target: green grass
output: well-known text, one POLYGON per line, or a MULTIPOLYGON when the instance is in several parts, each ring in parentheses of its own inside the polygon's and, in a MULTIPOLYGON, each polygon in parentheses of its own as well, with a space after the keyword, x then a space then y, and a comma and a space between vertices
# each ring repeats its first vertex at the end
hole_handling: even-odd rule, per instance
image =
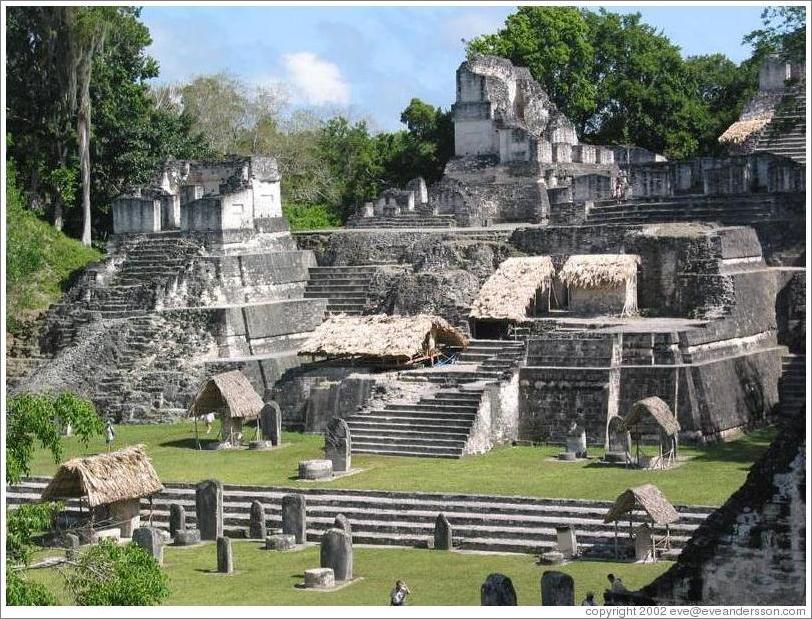
POLYGON ((7 244, 6 249, 7 287, 7 330, 12 333, 18 332, 24 324, 59 298, 73 275, 88 264, 101 258, 101 252, 88 247, 58 231, 49 223, 41 219, 34 213, 24 208, 23 198, 15 187, 13 168, 9 167, 6 188, 7 207, 6 214, 7 244))
MULTIPOLYGON (((187 548, 165 547, 164 565, 170 579, 171 595, 165 603, 171 605, 388 605, 388 593, 397 579, 405 580, 413 593, 408 599, 409 605, 479 605, 480 586, 491 572, 501 572, 512 578, 520 605, 540 605, 540 576, 545 569, 559 569, 571 575, 575 581, 576 603, 580 603, 587 591, 593 591, 601 602, 607 573, 619 574, 628 588, 637 589, 650 582, 670 567, 671 563, 641 564, 582 560, 553 568, 536 565, 534 557, 526 555, 479 554, 413 549, 355 547, 354 552, 354 574, 363 579, 335 592, 316 592, 297 589, 295 585, 302 582, 304 570, 319 566, 319 548, 311 546, 299 551, 281 553, 263 550, 260 543, 248 541, 233 541, 235 573, 229 576, 211 572, 216 566, 216 550, 213 542, 187 548)), ((30 571, 31 577, 48 585, 63 603, 71 603, 62 587, 62 577, 50 569, 30 571)))
MULTIPOLYGON (((298 461, 322 457, 322 436, 285 433, 283 439, 288 446, 269 452, 251 452, 246 449, 215 451, 196 451, 192 422, 167 425, 125 425, 117 427, 116 448, 137 443, 144 443, 163 481, 193 482, 216 477, 225 483, 439 492, 450 492, 612 500, 626 488, 649 482, 656 483, 672 502, 680 504, 719 505, 742 484, 751 465, 767 447, 775 434, 773 429, 758 430, 736 441, 699 448, 681 448, 681 455, 688 459, 675 469, 667 471, 637 471, 598 464, 594 459, 588 462, 566 463, 550 459, 560 451, 560 447, 502 447, 480 456, 471 456, 456 460, 397 457, 355 456, 352 465, 363 472, 329 482, 315 484, 296 481, 298 461)), ((65 439, 66 457, 96 453, 106 450, 101 437, 83 449, 75 438, 65 439)), ((38 449, 32 462, 32 473, 42 475, 52 475, 56 466, 46 452, 38 449)), ((595 449, 590 453, 597 457, 602 451, 595 449)))

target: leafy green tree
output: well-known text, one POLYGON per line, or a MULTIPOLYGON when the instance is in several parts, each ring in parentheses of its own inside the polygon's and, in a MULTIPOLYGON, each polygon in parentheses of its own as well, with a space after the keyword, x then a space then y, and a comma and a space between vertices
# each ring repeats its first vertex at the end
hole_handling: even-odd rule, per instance
POLYGON ((73 570, 68 575, 68 584, 78 605, 87 606, 141 606, 158 604, 169 595, 168 578, 155 559, 138 546, 132 543, 121 546, 109 540, 102 540, 82 554, 73 570))
POLYGON ((805 60, 806 20, 806 6, 772 6, 764 9, 761 16, 763 27, 755 30, 744 37, 743 42, 754 46, 754 56, 762 57, 766 54, 776 52, 781 54, 789 60, 798 62, 805 60))
POLYGON ((22 572, 7 567, 6 576, 6 604, 9 606, 54 606, 58 604, 56 597, 43 584, 31 581, 24 576, 22 572))
POLYGON ((24 476, 30 473, 30 464, 36 443, 51 452, 56 463, 62 459, 64 450, 61 439, 61 428, 70 425, 81 442, 86 445, 90 439, 101 434, 103 430, 103 424, 91 402, 69 393, 62 393, 55 400, 51 395, 23 393, 8 397, 6 411, 7 426, 5 451, 6 455, 6 483, 15 484, 24 476))

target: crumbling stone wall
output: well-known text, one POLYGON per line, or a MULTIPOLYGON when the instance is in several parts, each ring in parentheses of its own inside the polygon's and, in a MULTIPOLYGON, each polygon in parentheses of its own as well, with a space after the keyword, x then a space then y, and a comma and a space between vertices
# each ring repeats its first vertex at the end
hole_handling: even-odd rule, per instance
POLYGON ((641 591, 661 604, 678 605, 694 604, 711 605, 801 605, 805 603, 806 528, 805 443, 804 419, 799 417, 782 430, 762 457, 752 468, 743 486, 699 527, 683 550, 676 564, 641 591))

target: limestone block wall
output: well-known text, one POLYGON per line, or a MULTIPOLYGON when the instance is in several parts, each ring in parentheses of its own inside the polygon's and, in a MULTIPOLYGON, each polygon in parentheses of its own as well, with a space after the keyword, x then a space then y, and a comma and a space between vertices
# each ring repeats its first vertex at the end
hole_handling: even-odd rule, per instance
POLYGON ((518 397, 519 375, 515 371, 510 380, 488 385, 485 389, 476 417, 469 433, 469 437, 463 450, 463 455, 482 454, 499 445, 509 444, 518 439, 519 431, 519 404, 518 397))
POLYGON ((768 450, 752 468, 743 486, 719 509, 710 515, 694 534, 682 552, 676 564, 641 591, 661 604, 676 605, 801 605, 805 604, 806 562, 806 471, 804 422, 802 418, 794 420, 780 432, 768 450))
POLYGON ((115 200, 112 205, 113 215, 113 228, 115 234, 155 232, 161 229, 161 205, 159 200, 152 197, 126 196, 115 200))

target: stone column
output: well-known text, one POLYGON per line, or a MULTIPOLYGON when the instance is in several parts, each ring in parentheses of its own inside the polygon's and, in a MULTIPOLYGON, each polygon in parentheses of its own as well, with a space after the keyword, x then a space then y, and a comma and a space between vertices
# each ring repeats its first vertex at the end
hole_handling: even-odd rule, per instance
POLYGON ((491 573, 481 587, 481 606, 517 606, 517 597, 514 587, 510 578, 500 573, 491 573))
POLYGON ((133 542, 145 550, 151 556, 156 559, 159 565, 163 565, 163 542, 160 530, 150 527, 140 527, 133 532, 132 538, 133 542))
POLYGON ((253 539, 260 539, 264 540, 266 537, 266 518, 265 507, 263 503, 257 500, 251 502, 250 514, 249 537, 253 539))
POLYGON ((233 555, 231 539, 223 536, 217 538, 217 571, 221 573, 233 573, 234 568, 233 563, 233 555))
POLYGON ((437 517, 435 522, 434 537, 434 548, 441 550, 451 550, 453 546, 453 539, 452 528, 448 520, 442 512, 437 517))
POLYGON ((322 537, 320 551, 320 566, 323 568, 331 568, 334 572, 336 581, 343 581, 352 580, 353 576, 353 551, 351 537, 343 529, 331 528, 326 531, 322 537))
POLYGON ((215 480, 205 480, 196 486, 196 511, 197 523, 202 540, 215 540, 223 535, 223 493, 222 482, 215 480))
POLYGON ((302 544, 306 542, 306 501, 304 495, 296 494, 291 495, 285 495, 282 499, 282 525, 283 533, 294 535, 297 544, 302 544))
POLYGON ((173 502, 170 506, 169 523, 170 537, 175 538, 178 531, 182 531, 186 529, 186 514, 185 509, 183 506, 173 502))
POLYGON ((334 473, 351 471, 351 439, 349 427, 345 420, 338 418, 333 418, 330 421, 325 432, 325 457, 333 462, 333 471, 334 473))
POLYGON ((574 582, 572 577, 562 572, 556 571, 545 571, 542 576, 541 581, 541 598, 542 606, 575 606, 574 587, 574 582))
POLYGON ((260 415, 260 422, 264 439, 270 441, 274 447, 281 445, 281 410, 279 406, 276 402, 271 401, 265 404, 262 409, 260 415))
POLYGON ((352 534, 351 525, 348 519, 342 514, 338 514, 335 518, 333 527, 345 531, 352 538, 352 534))

